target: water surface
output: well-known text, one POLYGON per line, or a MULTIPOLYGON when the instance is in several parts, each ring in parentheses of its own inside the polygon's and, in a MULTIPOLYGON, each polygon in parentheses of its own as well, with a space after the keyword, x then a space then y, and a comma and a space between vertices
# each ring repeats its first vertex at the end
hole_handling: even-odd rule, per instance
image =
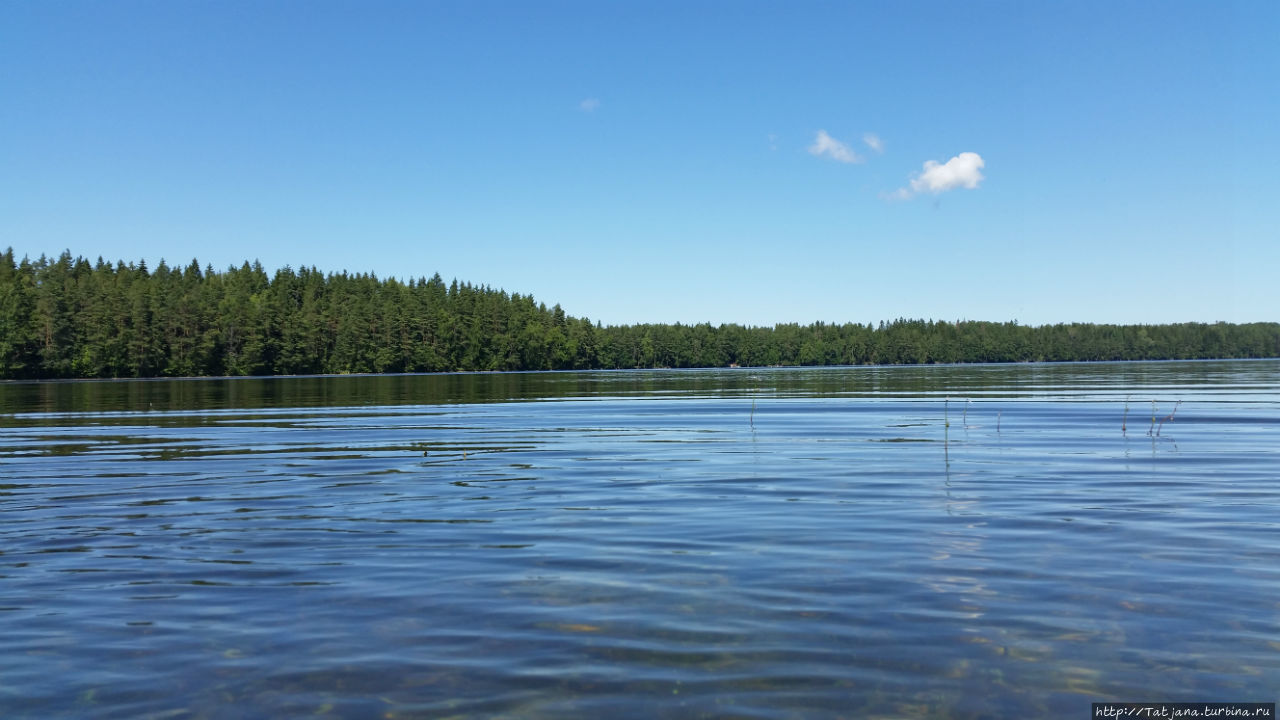
POLYGON ((1280 361, 502 374, 0 384, 0 715, 7 717, 851 717, 1085 717, 1090 703, 1107 700, 1276 701, 1280 665, 1280 361))

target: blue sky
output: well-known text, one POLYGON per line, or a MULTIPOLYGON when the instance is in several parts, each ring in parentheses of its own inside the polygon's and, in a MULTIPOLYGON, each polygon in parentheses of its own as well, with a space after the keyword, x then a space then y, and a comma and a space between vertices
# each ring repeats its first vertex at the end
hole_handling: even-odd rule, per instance
POLYGON ((920 318, 1137 323, 1280 320, 1280 146, 1280 2, 494 2, 6 1, 0 2, 0 244, 32 257, 59 254, 222 267, 258 258, 270 271, 287 264, 401 277, 440 275, 518 292, 607 324, 654 322, 773 324, 920 318))

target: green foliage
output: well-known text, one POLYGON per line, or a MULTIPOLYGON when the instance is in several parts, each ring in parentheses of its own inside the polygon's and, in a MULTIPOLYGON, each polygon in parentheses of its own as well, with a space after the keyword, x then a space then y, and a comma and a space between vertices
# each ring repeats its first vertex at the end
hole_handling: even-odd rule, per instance
POLYGON ((1063 325, 1031 327, 1013 323, 900 319, 878 325, 786 324, 768 328, 730 324, 603 326, 536 302, 532 297, 454 281, 447 286, 439 275, 405 282, 362 274, 322 274, 313 267, 281 268, 271 278, 257 261, 219 272, 194 260, 183 269, 166 265, 89 263, 66 252, 56 259, 17 260, 11 248, 0 254, 0 378, 128 377, 628 368, 1131 360, 1280 357, 1280 324, 1063 325))

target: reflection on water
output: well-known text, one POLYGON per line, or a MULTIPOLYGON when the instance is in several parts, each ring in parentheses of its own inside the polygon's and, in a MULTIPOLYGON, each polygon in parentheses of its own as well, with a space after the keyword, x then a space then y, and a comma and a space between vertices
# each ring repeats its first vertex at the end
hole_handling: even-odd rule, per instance
POLYGON ((1274 400, 1275 361, 979 365, 875 367, 435 374, 163 380, 0 382, 0 413, 141 411, 316 408, 469 403, 613 397, 808 397, 915 398, 948 395, 957 398, 1117 398, 1141 390, 1151 396, 1186 398, 1208 396, 1220 399, 1274 400))
POLYGON ((1280 361, 1247 362, 568 373, 5 384, 0 392, 0 715, 84 717, 584 717, 1083 717, 1091 702, 1105 700, 1267 700, 1280 685, 1279 437, 1280 361))

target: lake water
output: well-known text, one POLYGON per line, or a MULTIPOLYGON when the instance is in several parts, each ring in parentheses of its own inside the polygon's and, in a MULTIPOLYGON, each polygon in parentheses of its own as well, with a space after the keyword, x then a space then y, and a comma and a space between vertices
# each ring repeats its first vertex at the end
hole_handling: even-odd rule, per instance
POLYGON ((1280 361, 561 373, 0 384, 0 716, 121 718, 440 717, 1087 718, 1091 701, 1275 701, 1280 683, 1280 361))

